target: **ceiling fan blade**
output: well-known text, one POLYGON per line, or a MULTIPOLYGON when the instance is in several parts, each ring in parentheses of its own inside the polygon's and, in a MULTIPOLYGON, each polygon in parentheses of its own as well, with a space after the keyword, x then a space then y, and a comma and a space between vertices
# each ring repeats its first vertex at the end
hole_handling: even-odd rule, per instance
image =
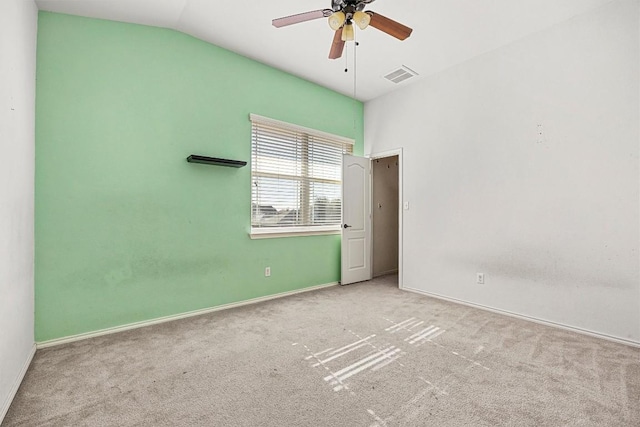
POLYGON ((312 20, 330 16, 334 12, 330 9, 322 9, 320 10, 312 11, 293 15, 275 19, 272 20, 272 25, 278 28, 294 24, 312 20))
POLYGON ((404 40, 409 37, 412 32, 412 29, 391 19, 377 13, 370 11, 365 12, 371 16, 371 20, 369 25, 392 36, 397 38, 400 40, 404 40))
POLYGON ((339 59, 342 55, 345 43, 342 39, 342 35, 343 27, 341 27, 335 31, 334 36, 329 55, 329 59, 339 59))

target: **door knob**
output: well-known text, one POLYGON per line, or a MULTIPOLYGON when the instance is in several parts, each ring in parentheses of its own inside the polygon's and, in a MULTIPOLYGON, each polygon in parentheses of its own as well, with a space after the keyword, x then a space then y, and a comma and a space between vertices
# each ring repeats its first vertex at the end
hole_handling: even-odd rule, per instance
POLYGON ((352 226, 346 224, 346 222, 343 226, 344 229, 352 227, 352 226))

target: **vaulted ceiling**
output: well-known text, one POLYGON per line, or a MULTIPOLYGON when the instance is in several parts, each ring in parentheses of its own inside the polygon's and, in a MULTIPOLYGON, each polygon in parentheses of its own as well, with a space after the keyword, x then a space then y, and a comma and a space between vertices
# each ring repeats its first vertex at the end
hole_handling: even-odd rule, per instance
POLYGON ((271 24, 271 19, 312 10, 330 8, 331 0, 280 0, 247 2, 211 0, 36 0, 38 7, 43 10, 175 29, 352 97, 355 83, 356 97, 364 102, 521 38, 615 0, 376 0, 366 8, 391 18, 413 28, 412 36, 402 42, 371 27, 355 33, 359 46, 355 56, 353 42, 347 43, 343 57, 336 60, 327 59, 333 35, 325 18, 276 29, 271 24), (382 77, 403 65, 417 72, 418 76, 396 85, 382 77))

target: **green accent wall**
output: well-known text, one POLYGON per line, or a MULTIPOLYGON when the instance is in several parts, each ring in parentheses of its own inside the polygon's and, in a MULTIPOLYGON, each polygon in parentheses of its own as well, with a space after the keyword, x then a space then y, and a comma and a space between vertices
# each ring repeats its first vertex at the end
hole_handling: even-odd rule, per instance
POLYGON ((250 112, 356 139, 355 154, 363 153, 363 105, 348 97, 173 30, 41 12, 38 25, 36 135, 36 338, 39 342, 336 281, 340 278, 340 237, 336 235, 256 240, 249 239, 251 178, 249 166, 239 169, 186 163, 189 153, 250 161, 250 112), (271 278, 263 277, 266 265, 272 268, 271 278))

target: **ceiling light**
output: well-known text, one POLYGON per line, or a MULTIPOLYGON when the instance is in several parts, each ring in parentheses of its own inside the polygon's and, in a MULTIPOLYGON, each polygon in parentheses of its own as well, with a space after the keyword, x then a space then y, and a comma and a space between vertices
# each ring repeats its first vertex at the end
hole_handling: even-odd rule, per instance
POLYGON ((354 29, 352 23, 348 23, 344 25, 341 37, 342 41, 353 41, 354 39, 354 29))
POLYGON ((328 20, 329 26, 335 31, 339 29, 344 24, 346 17, 345 13, 341 12, 343 11, 339 11, 334 13, 328 18, 328 20))
POLYGON ((358 27, 362 30, 363 30, 368 27, 369 24, 371 20, 371 16, 368 14, 364 12, 360 11, 356 11, 353 16, 353 20, 358 27))

